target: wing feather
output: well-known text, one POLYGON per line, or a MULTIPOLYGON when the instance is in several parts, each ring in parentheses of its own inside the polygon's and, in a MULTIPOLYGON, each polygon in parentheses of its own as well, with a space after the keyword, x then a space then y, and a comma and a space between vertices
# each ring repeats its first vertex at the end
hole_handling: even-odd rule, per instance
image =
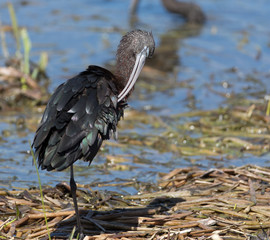
POLYGON ((117 92, 112 80, 114 77, 111 73, 104 69, 96 66, 89 66, 89 68, 75 77, 70 79, 65 83, 60 85, 56 90, 49 101, 43 116, 40 126, 37 131, 33 142, 33 146, 40 165, 42 169, 52 170, 55 169, 60 171, 66 168, 79 159, 91 162, 97 153, 104 139, 109 139, 112 131, 116 132, 116 126, 122 115, 125 104, 117 104, 117 92))

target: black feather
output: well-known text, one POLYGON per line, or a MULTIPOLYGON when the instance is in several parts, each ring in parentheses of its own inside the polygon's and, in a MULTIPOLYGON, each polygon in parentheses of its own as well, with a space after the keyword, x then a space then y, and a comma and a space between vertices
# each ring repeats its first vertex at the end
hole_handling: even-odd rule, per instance
POLYGON ((116 126, 118 122, 123 114, 123 110, 126 105, 123 101, 117 104, 117 92, 113 82, 115 78, 108 70, 95 66, 89 66, 87 70, 70 79, 65 83, 60 85, 53 94, 48 103, 42 119, 41 124, 37 131, 32 145, 39 162, 39 166, 43 169, 51 170, 55 169, 60 171, 68 167, 79 159, 91 162, 97 153, 104 139, 108 139, 112 132, 116 132, 116 126))

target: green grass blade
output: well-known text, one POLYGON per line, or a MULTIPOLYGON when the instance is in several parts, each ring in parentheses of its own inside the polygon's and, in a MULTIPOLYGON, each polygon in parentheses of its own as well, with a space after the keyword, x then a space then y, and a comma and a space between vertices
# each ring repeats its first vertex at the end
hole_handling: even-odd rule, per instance
POLYGON ((270 100, 268 100, 267 107, 266 116, 269 116, 270 114, 270 100))
MULTIPOLYGON (((24 27, 21 31, 21 36, 23 44, 24 50, 23 68, 23 72, 27 75, 29 75, 30 71, 30 58, 31 42, 29 37, 28 34, 27 30, 24 27)), ((22 89, 27 89, 27 87, 26 82, 24 77, 21 78, 22 89)))
POLYGON ((41 52, 39 64, 39 68, 43 71, 45 71, 48 63, 48 56, 47 52, 41 52))
POLYGON ((30 142, 29 142, 31 150, 31 153, 33 160, 36 170, 38 178, 39 185, 40 191, 40 193, 42 204, 44 216, 45 221, 46 225, 46 226, 48 233, 49 240, 51 240, 50 231, 48 226, 48 222, 47 220, 45 207, 44 202, 43 192, 42 189, 40 177, 37 164, 36 159, 34 155, 34 153, 30 142))
POLYGON ((31 77, 34 79, 38 79, 37 78, 39 71, 40 70, 44 72, 47 66, 48 62, 48 54, 45 52, 41 52, 40 58, 39 62, 38 67, 36 67, 32 73, 31 77))
POLYGON ((2 23, 0 19, 0 29, 1 45, 4 58, 8 59, 7 58, 9 57, 9 53, 6 42, 5 32, 2 27, 2 23))
POLYGON ((4 228, 12 223, 18 219, 16 218, 13 219, 0 227, 0 231, 4 228))
POLYGON ((8 7, 11 20, 12 24, 12 27, 16 42, 17 48, 16 55, 20 56, 21 47, 20 40, 20 35, 18 26, 17 21, 16 15, 12 3, 8 3, 8 7))
POLYGON ((71 233, 69 237, 69 240, 72 240, 74 236, 76 228, 75 226, 74 226, 71 233))

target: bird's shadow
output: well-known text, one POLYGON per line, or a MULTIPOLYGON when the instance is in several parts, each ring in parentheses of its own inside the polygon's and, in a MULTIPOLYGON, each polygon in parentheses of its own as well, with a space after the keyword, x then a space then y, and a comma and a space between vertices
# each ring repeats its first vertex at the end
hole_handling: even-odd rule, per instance
MULTIPOLYGON (((84 235, 86 236, 103 235, 116 237, 127 236, 127 232, 132 231, 142 231, 146 232, 156 226, 154 225, 162 226, 166 222, 165 218, 159 218, 153 217, 158 215, 169 216, 174 213, 173 208, 177 203, 185 201, 183 198, 161 197, 155 197, 144 206, 137 201, 131 201, 129 206, 118 208, 111 210, 80 210, 80 217, 84 231, 84 235), (137 203, 138 207, 134 207, 137 203)), ((67 220, 63 220, 57 223, 55 230, 51 233, 51 237, 55 239, 66 239, 70 237, 72 230, 76 224, 76 220, 75 215, 67 220)), ((117 201, 121 201, 121 199, 117 199, 117 201)))

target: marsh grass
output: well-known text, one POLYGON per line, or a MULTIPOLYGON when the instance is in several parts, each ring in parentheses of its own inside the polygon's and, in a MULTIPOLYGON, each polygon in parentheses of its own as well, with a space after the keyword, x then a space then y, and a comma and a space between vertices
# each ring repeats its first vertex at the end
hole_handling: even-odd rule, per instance
MULTIPOLYGON (((270 108, 268 101, 257 103, 251 101, 243 105, 231 106, 224 108, 220 108, 212 110, 199 110, 173 115, 166 117, 161 117, 150 115, 144 112, 130 111, 125 115, 125 121, 119 123, 124 128, 134 128, 138 125, 143 124, 148 124, 153 131, 139 134, 128 132, 128 136, 122 133, 119 140, 119 147, 123 147, 121 143, 130 144, 130 147, 137 145, 144 146, 158 150, 160 152, 170 152, 179 157, 186 156, 240 156, 247 153, 260 156, 268 152, 270 148, 270 135, 269 124, 270 120, 265 109, 270 108), (157 131, 154 131, 157 127, 157 131)), ((112 144, 109 141, 105 144, 112 144)), ((117 143, 113 143, 115 144, 117 148, 117 143)))
MULTIPOLYGON (((31 46, 32 46, 30 37, 26 28, 19 29, 18 22, 14 8, 12 3, 8 3, 8 7, 12 26, 12 30, 16 43, 16 47, 15 58, 19 63, 19 70, 25 75, 37 80, 39 72, 45 72, 46 67, 48 62, 48 57, 46 52, 42 52, 40 56, 40 60, 38 64, 32 64, 33 69, 31 73, 31 63, 30 58, 31 46)), ((9 57, 6 41, 5 43, 5 35, 4 31, 1 31, 1 39, 3 52, 4 52, 6 57, 9 57)), ((28 88, 25 76, 22 76, 20 80, 21 82, 21 88, 25 90, 28 88)))
MULTIPOLYGON (((139 239, 192 239, 208 239, 215 235, 232 239, 243 239, 260 236, 266 236, 265 229, 270 229, 269 199, 270 187, 270 169, 253 165, 239 167, 202 170, 195 167, 173 169, 170 173, 159 173, 160 179, 157 184, 151 184, 151 188, 144 188, 138 187, 140 194, 133 195, 114 192, 92 191, 91 186, 115 186, 114 183, 92 183, 93 185, 80 185, 77 191, 82 223, 86 234, 93 239, 114 239, 118 238, 139 239), (86 218, 91 210, 91 221, 86 218)), ((142 122, 162 130, 161 134, 134 134, 120 138, 120 142, 109 142, 116 147, 139 145, 143 148, 154 148, 160 151, 170 151, 179 156, 188 155, 218 156, 240 154, 247 152, 257 156, 269 151, 269 125, 270 119, 265 113, 267 102, 256 103, 251 101, 245 105, 232 106, 225 108, 208 111, 194 111, 190 113, 184 113, 166 118, 148 115, 144 112, 128 111, 124 124, 130 125, 142 122)), ((34 189, 27 190, 28 207, 44 212, 31 211, 22 209, 21 218, 5 225, 4 233, 7 235, 12 229, 26 237, 26 228, 31 229, 27 239, 34 239, 43 237, 49 233, 53 235, 61 234, 68 239, 75 238, 75 224, 74 210, 69 208, 71 200, 68 188, 63 184, 42 191, 38 169, 39 191, 34 189), (35 199, 42 200, 42 204, 31 206, 35 199), (51 221, 44 220, 45 216, 51 221), (43 193, 46 197, 44 201, 43 193)), ((25 205, 25 199, 17 199, 19 195, 18 191, 10 191, 8 197, 9 201, 4 202, 8 217, 10 213, 16 214, 14 204, 25 205)), ((115 164, 120 164, 126 160, 117 156, 108 156, 108 160, 113 157, 115 164)), ((119 182, 118 187, 137 184, 129 180, 128 182, 119 182)), ((7 195, 6 191, 0 191, 0 195, 7 195)), ((31 150, 36 169, 37 165, 31 150)))
MULTIPOLYGON (((214 168, 206 171, 195 168, 177 168, 168 173, 161 173, 157 191, 144 191, 134 195, 121 195, 114 192, 95 191, 96 196, 91 197, 91 202, 82 197, 81 193, 90 188, 86 185, 80 187, 77 193, 81 196, 78 203, 81 208, 82 222, 87 239, 99 240, 104 239, 200 239, 268 239, 269 235, 267 232, 270 227, 269 200, 270 190, 269 183, 270 169, 253 165, 234 168, 214 168), (91 220, 88 220, 89 210, 91 210, 91 220), (268 238, 258 238, 263 236, 268 238)), ((0 234, 3 239, 10 239, 11 234, 22 236, 13 239, 40 239, 45 237, 44 216, 37 211, 43 208, 35 199, 40 199, 40 193, 34 189, 17 191, 0 191, 1 199, 7 198, 2 204, 7 216, 15 211, 14 204, 22 206, 27 204, 29 209, 24 209, 22 217, 17 221, 7 224, 5 229, 0 229, 0 234), (22 194, 27 191, 28 198, 21 199, 22 194)), ((49 195, 53 192, 55 193, 60 189, 54 188, 47 189, 46 206, 51 212, 47 214, 50 219, 50 231, 61 238, 72 239, 75 233, 74 224, 76 220, 67 203, 73 201, 69 195, 49 195)))
POLYGON ((0 110, 11 111, 16 107, 16 111, 25 109, 27 107, 31 107, 39 105, 48 99, 48 77, 45 71, 48 63, 48 56, 46 52, 41 52, 38 64, 32 61, 31 60, 31 53, 32 43, 28 32, 25 27, 20 27, 12 3, 8 3, 7 8, 8 6, 12 26, 4 29, 0 19, 0 37, 2 50, 4 58, 5 66, 0 66, 0 77, 4 83, 1 87, 0 98, 2 100, 0 103, 0 110), (11 34, 14 38, 16 43, 15 48, 11 50, 6 47, 11 45, 6 43, 6 35, 8 30, 11 30, 11 34))

